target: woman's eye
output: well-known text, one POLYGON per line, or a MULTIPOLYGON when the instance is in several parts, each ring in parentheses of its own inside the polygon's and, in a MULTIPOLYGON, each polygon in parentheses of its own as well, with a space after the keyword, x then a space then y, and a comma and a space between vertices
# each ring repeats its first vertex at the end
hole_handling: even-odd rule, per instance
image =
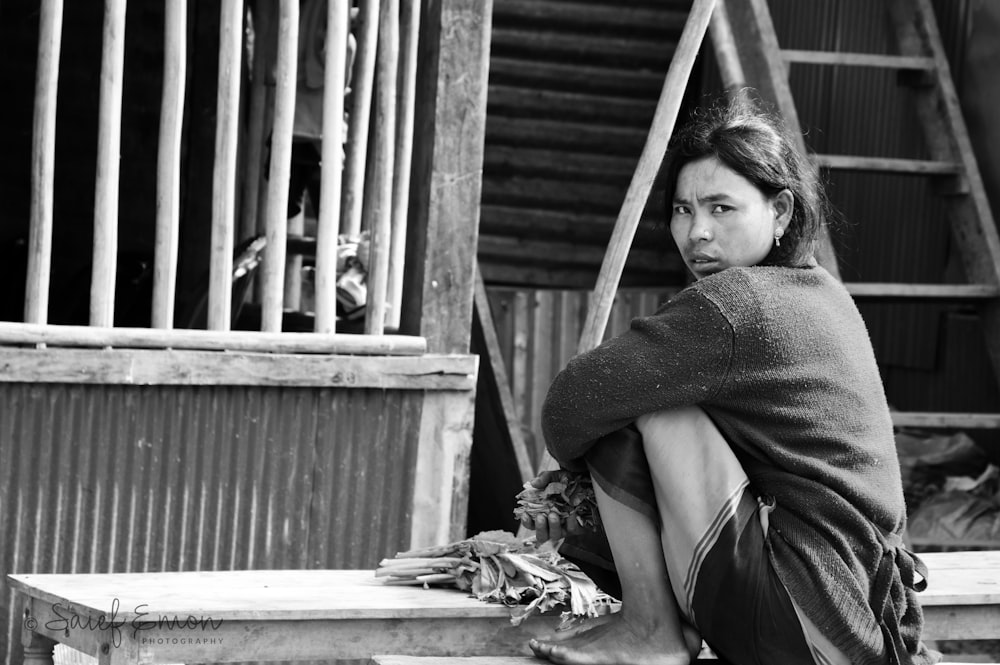
POLYGON ((724 213, 733 209, 731 207, 723 204, 715 204, 713 208, 713 213, 716 214, 724 213))
POLYGON ((678 205, 673 207, 673 214, 678 215, 683 215, 690 214, 690 209, 686 206, 678 205))

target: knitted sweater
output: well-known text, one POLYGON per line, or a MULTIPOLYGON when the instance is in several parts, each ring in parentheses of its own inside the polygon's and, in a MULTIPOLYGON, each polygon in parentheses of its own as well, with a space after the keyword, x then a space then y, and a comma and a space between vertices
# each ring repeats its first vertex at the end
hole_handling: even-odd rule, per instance
POLYGON ((919 561, 903 549, 899 536, 906 521, 901 480, 890 415, 867 330, 848 292, 823 268, 734 267, 691 284, 649 317, 635 319, 627 332, 574 359, 554 380, 543 408, 543 429, 549 451, 566 468, 584 470, 583 457, 598 438, 628 425, 644 413, 697 404, 710 416, 737 454, 756 493, 772 498, 770 557, 779 576, 805 614, 857 665, 891 662, 929 664, 934 658, 919 641, 923 618, 914 593, 914 573, 926 573, 919 561))

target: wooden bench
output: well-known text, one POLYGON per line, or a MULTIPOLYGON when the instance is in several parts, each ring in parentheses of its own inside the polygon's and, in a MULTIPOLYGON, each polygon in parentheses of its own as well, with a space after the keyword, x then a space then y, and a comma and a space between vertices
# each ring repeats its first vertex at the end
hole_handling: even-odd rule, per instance
MULTIPOLYGON (((510 624, 508 607, 479 601, 458 590, 386 585, 370 571, 299 570, 109 574, 9 575, 10 583, 22 600, 26 663, 49 665, 55 642, 97 657, 102 665, 131 663, 223 662, 237 660, 305 660, 369 658, 377 654, 447 657, 531 656, 526 644, 530 637, 551 632, 559 621, 557 616, 531 617, 517 628, 510 624)), ((1000 639, 1000 551, 922 555, 930 569, 930 587, 921 596, 926 618, 925 639, 1000 639)), ((516 665, 519 661, 504 661, 504 665, 516 665)))

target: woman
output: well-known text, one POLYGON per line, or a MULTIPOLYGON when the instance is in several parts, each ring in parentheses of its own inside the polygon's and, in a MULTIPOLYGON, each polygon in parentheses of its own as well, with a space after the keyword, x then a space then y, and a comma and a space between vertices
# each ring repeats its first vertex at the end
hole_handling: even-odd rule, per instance
MULTIPOLYGON (((923 588, 926 569, 902 544, 905 510, 891 420, 867 330, 847 290, 813 260, 813 249, 822 224, 822 192, 803 159, 775 124, 743 99, 696 117, 672 142, 664 169, 671 235, 695 281, 649 317, 634 320, 629 331, 572 360, 552 383, 543 411, 543 429, 550 452, 566 469, 590 472, 622 594, 622 611, 581 629, 530 642, 535 655, 560 663, 586 665, 688 663, 704 639, 722 659, 733 663, 820 664, 932 663, 937 655, 920 642, 922 614, 913 591, 923 588)), ((534 525, 538 540, 559 539, 567 529, 554 515, 534 525)), ((584 561, 595 562, 596 550, 578 545, 572 553, 584 561)))

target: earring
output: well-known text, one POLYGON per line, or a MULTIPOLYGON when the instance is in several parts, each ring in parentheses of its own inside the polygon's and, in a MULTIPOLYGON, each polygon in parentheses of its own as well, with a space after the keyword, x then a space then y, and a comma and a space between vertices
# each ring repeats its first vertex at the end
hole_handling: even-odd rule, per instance
POLYGON ((780 247, 780 240, 783 235, 783 230, 779 227, 775 232, 774 237, 775 241, 775 245, 776 247, 780 247))

